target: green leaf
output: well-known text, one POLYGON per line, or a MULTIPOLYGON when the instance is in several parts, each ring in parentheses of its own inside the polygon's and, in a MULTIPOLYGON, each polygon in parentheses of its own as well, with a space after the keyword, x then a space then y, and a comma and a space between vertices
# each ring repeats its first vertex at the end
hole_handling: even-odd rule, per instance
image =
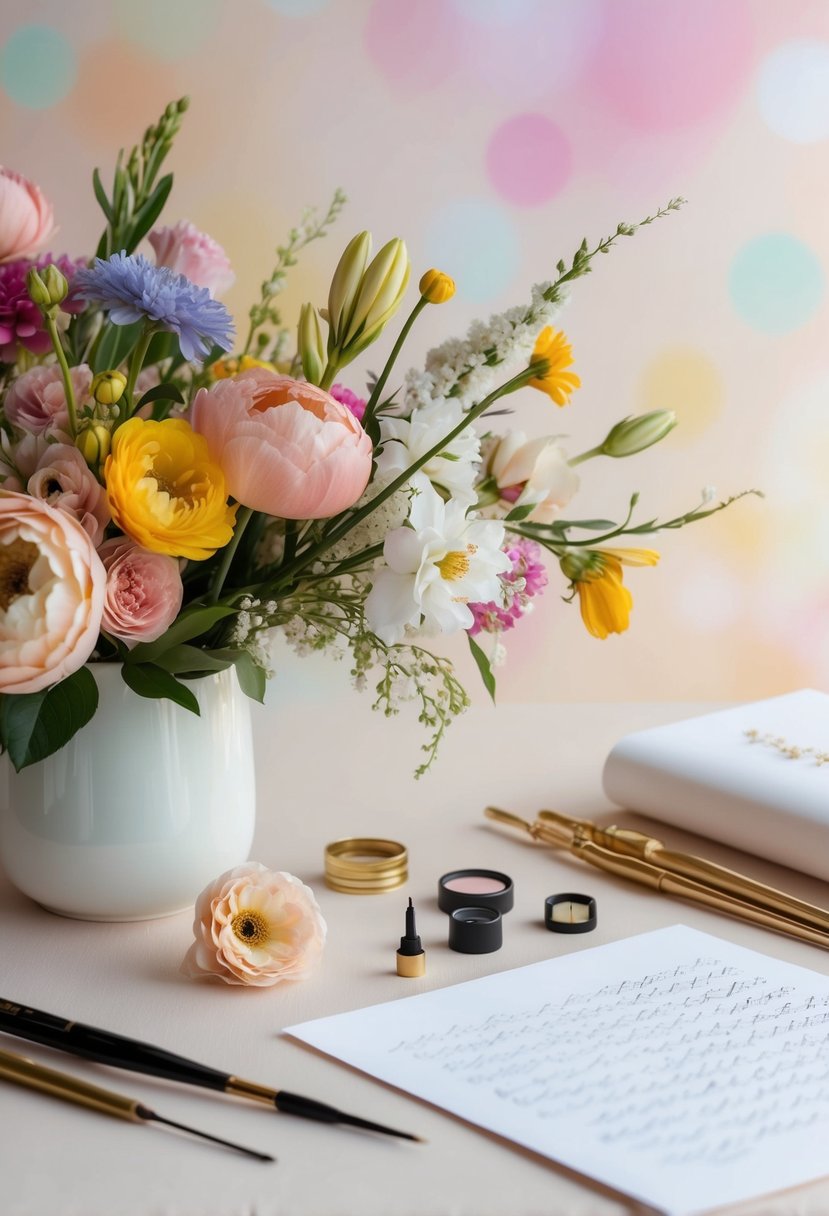
MULTIPOLYGON (((585 530, 602 531, 612 530, 617 527, 616 521, 603 519, 594 519, 590 520, 556 520, 554 526, 557 531, 563 531, 573 528, 577 528, 585 530)), ((537 525, 540 528, 546 528, 550 525, 537 525)))
POLYGON ((479 670, 483 682, 494 704, 495 703, 496 681, 487 656, 471 635, 467 633, 467 637, 471 653, 479 670))
POLYGON ((127 664, 153 663, 162 655, 172 648, 206 633, 222 619, 235 615, 236 609, 220 605, 204 606, 195 605, 183 611, 170 628, 158 640, 148 643, 140 643, 131 650, 127 664))
POLYGON ((141 240, 150 230, 163 209, 173 185, 173 174, 167 174, 159 182, 154 191, 133 216, 132 223, 125 241, 125 247, 128 254, 132 252, 141 240))
POLYGON ((177 675, 216 672, 229 668, 235 661, 235 652, 214 652, 183 644, 171 648, 158 658, 157 665, 172 674, 177 675))
POLYGON ((92 360, 92 368, 93 372, 115 369, 125 360, 134 347, 143 329, 143 322, 136 322, 122 327, 107 320, 101 340, 98 344, 92 360))
POLYGON ((264 703, 267 680, 266 672, 255 663, 247 651, 218 650, 212 653, 232 657, 241 690, 250 698, 260 703, 264 703))
POLYGON ((505 518, 506 522, 516 522, 525 520, 532 512, 538 504, 536 503, 527 503, 512 508, 505 518))
POLYGON ((141 398, 136 408, 140 408, 148 403, 159 400, 166 400, 182 404, 184 400, 182 393, 176 385, 169 383, 163 383, 150 388, 141 398))
POLYGON ((153 335, 145 359, 145 366, 157 364, 170 359, 181 360, 180 350, 177 336, 171 332, 163 331, 153 335))
POLYGON ((192 691, 184 686, 171 674, 159 666, 151 663, 142 664, 124 664, 121 668, 122 678, 127 685, 140 696, 150 699, 168 699, 200 716, 198 701, 192 691))
POLYGON ((27 694, 5 694, 0 697, 0 744, 7 751, 16 772, 60 750, 93 716, 98 704, 98 688, 88 668, 81 668, 59 683, 42 692, 27 694))
POLYGON ((96 198, 108 222, 112 225, 114 218, 114 214, 108 198, 103 186, 97 167, 93 172, 93 187, 96 198))

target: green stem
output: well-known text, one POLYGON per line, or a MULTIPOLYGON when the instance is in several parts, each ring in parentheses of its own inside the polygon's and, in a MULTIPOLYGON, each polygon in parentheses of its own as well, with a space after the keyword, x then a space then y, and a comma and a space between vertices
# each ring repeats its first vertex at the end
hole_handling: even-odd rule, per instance
POLYGON ((321 554, 372 512, 388 498, 406 485, 414 474, 430 460, 437 455, 498 399, 524 386, 539 373, 542 364, 531 364, 468 411, 457 425, 430 449, 392 481, 371 500, 362 507, 342 520, 329 534, 316 544, 307 549, 284 567, 274 587, 280 587, 295 574, 316 560, 321 554))
POLYGON ((135 409, 134 395, 135 385, 155 331, 153 327, 148 327, 136 344, 130 364, 127 383, 124 395, 124 400, 128 412, 127 417, 131 416, 135 409))
POLYGON ((368 400, 362 421, 363 428, 367 429, 373 418, 383 390, 396 360, 413 325, 420 313, 429 301, 425 297, 421 296, 403 326, 383 370, 374 387, 368 400))
POLYGON ((235 529, 231 540, 222 551, 222 557, 213 579, 207 599, 207 603, 216 603, 220 595, 234 556, 246 527, 254 512, 252 508, 241 507, 237 516, 235 529))
POLYGON ((78 434, 77 410, 73 386, 69 368, 54 316, 44 312, 45 323, 60 367, 64 387, 71 434, 73 438, 78 434))
POLYGON ((330 388, 335 378, 338 368, 338 362, 333 356, 328 359, 320 381, 319 387, 326 391, 330 388))
POLYGON ((599 445, 571 458, 567 461, 572 468, 590 459, 603 454, 603 445, 599 445))

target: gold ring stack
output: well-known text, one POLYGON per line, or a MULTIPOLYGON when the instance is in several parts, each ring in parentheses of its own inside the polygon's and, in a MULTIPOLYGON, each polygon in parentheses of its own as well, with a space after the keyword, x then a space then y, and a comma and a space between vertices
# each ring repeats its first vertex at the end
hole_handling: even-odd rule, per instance
POLYGON ((378 893, 394 889, 406 882, 408 877, 408 856, 406 847, 399 842, 380 838, 346 838, 329 843, 325 849, 325 883, 334 890, 346 893, 378 893))

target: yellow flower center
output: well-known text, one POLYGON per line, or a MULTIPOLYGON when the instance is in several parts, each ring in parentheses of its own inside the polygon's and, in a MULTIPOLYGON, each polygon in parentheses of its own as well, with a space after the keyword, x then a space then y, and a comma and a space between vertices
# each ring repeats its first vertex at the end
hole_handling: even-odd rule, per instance
POLYGON ((237 912, 231 923, 231 928, 236 937, 245 944, 252 946, 256 946, 268 941, 270 936, 268 922, 261 912, 249 909, 237 912))
POLYGON ((9 543, 0 546, 0 608, 5 612, 16 598, 30 593, 29 574, 39 556, 39 548, 34 544, 19 537, 9 543))
POLYGON ((470 561, 467 553, 459 551, 449 551, 441 560, 436 563, 443 579, 449 581, 456 581, 464 577, 470 569, 470 561))

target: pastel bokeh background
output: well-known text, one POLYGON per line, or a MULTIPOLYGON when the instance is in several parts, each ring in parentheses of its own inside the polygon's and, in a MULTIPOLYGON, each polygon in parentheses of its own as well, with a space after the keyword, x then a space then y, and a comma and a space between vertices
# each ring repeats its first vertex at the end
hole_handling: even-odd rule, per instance
MULTIPOLYGON (((675 408, 682 423, 664 444, 630 461, 588 463, 577 504, 588 515, 620 515, 632 489, 640 489, 642 512, 670 517, 695 504, 704 484, 724 495, 753 485, 766 491, 708 522, 660 537, 662 568, 627 572, 636 605, 629 634, 600 643, 584 632, 577 610, 560 602, 555 581, 535 612, 510 638, 508 664, 499 671, 500 698, 505 700, 751 698, 829 681, 829 356, 826 276, 829 265, 829 7, 824 0, 293 0, 6 0, 0 54, 2 161, 37 181, 57 208, 60 248, 78 254, 93 249, 100 224, 89 183, 93 165, 108 177, 119 145, 134 142, 170 99, 188 93, 193 103, 172 158, 177 180, 166 222, 187 217, 225 245, 239 277, 226 301, 241 319, 270 268, 273 249, 309 203, 325 204, 337 185, 350 199, 336 235, 308 250, 282 299, 287 320, 306 298, 322 304, 340 247, 359 228, 407 238, 416 273, 434 264, 454 275, 460 290, 450 306, 428 310, 408 349, 413 364, 440 338, 464 331, 471 318, 524 300, 532 282, 553 276, 555 261, 679 194, 689 206, 624 242, 575 288, 562 323, 572 342, 583 387, 565 412, 528 389, 518 399, 518 421, 531 433, 566 432, 571 452, 593 446, 622 415, 659 407, 675 408)), ((379 369, 392 340, 386 336, 348 381, 359 390, 366 369, 379 369)), ((462 646, 458 662, 471 690, 477 681, 462 646)))

